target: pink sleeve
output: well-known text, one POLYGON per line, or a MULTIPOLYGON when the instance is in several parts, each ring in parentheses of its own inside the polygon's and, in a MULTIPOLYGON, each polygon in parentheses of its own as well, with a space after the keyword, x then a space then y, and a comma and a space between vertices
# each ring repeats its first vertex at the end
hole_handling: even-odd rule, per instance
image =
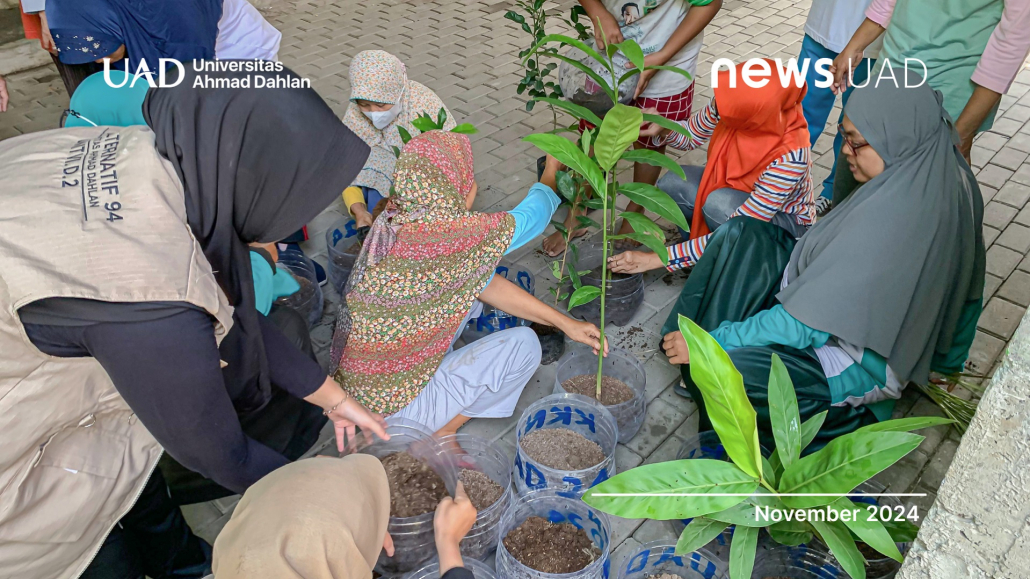
POLYGON ((891 18, 897 0, 873 0, 865 13, 866 17, 870 20, 874 21, 882 27, 887 28, 891 18))
POLYGON ((1030 0, 1005 0, 1004 11, 1000 22, 993 32, 971 80, 979 85, 1004 95, 1008 90, 1030 52, 1030 0))

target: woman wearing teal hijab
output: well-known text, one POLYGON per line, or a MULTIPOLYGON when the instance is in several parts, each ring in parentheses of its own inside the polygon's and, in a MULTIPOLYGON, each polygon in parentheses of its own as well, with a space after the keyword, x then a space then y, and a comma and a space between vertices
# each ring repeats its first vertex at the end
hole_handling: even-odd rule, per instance
POLYGON ((99 126, 119 126, 146 125, 141 108, 149 87, 145 78, 134 79, 128 78, 124 70, 109 70, 110 85, 104 72, 98 72, 88 77, 78 86, 70 100, 69 111, 64 123, 64 127, 99 126))

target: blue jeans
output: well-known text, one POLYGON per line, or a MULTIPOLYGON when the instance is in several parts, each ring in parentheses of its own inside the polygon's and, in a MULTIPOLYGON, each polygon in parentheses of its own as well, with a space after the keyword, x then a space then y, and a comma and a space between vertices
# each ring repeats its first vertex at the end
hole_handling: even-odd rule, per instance
MULTIPOLYGON (((830 88, 816 88, 815 81, 823 78, 815 73, 815 60, 822 58, 836 58, 839 54, 824 47, 806 34, 804 38, 799 58, 799 66, 803 66, 804 59, 810 59, 805 80, 808 86, 808 90, 802 104, 805 117, 809 128, 813 148, 825 126, 836 100, 836 96, 830 88)), ((834 165, 823 184, 822 196, 831 199, 832 195, 834 176, 843 138, 838 132, 835 137, 833 146, 834 156, 834 165)), ((869 71, 874 63, 865 59, 854 67, 854 82, 862 86, 867 79, 869 71)), ((854 87, 848 87, 843 96, 843 105, 846 106, 854 87)))

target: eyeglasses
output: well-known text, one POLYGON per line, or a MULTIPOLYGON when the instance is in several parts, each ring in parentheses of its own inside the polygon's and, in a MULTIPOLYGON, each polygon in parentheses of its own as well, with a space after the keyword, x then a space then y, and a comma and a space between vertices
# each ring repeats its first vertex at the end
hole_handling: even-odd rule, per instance
POLYGON ((843 139, 855 154, 863 147, 869 146, 868 142, 859 144, 855 144, 846 134, 842 123, 839 123, 837 128, 843 139))

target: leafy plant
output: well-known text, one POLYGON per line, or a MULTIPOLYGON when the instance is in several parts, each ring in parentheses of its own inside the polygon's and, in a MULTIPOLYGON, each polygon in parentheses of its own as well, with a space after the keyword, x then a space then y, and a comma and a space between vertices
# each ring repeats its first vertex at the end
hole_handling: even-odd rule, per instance
POLYGON ((919 390, 937 404, 947 416, 955 421, 954 427, 958 430, 960 434, 965 434, 975 414, 979 401, 985 393, 986 389, 982 383, 976 383, 964 378, 983 379, 983 376, 963 373, 944 375, 941 380, 927 384, 918 384, 919 390), (955 386, 961 386, 975 398, 968 400, 951 393, 955 386), (947 387, 942 387, 941 383, 947 387))
POLYGON ((834 439, 823 448, 802 458, 801 453, 811 443, 825 420, 826 411, 801 422, 796 397, 787 369, 774 353, 768 391, 771 428, 777 448, 767 461, 760 452, 756 414, 745 392, 743 380, 727 354, 711 336, 683 315, 678 324, 689 346, 691 377, 701 391, 712 424, 732 462, 701 459, 673 461, 639 467, 618 475, 589 490, 582 500, 603 511, 625 518, 680 519, 693 518, 677 542, 676 553, 695 551, 734 524, 730 558, 730 579, 750 579, 759 529, 765 528, 774 541, 787 545, 800 545, 818 535, 853 579, 865 579, 865 561, 855 542, 859 540, 888 557, 902 561, 896 543, 913 539, 914 527, 908 520, 881 523, 847 498, 853 489, 913 451, 925 437, 908 432, 953 421, 938 417, 916 417, 875 423, 834 439), (837 521, 798 521, 797 511, 823 507, 838 514, 837 521), (780 517, 759 517, 758 506, 780 512, 780 517), (859 517, 840 517, 847 510, 859 517))
MULTIPOLYGON (((422 133, 428 132, 434 130, 443 130, 447 119, 447 114, 446 109, 442 108, 438 111, 436 119, 424 112, 414 119, 411 124, 422 133)), ((478 132, 474 125, 467 123, 462 123, 451 129, 450 132, 465 134, 474 134, 478 132)), ((404 127, 398 125, 397 129, 403 144, 407 144, 413 137, 404 127)), ((394 146, 393 149, 395 156, 399 157, 401 152, 399 147, 394 146)))
MULTIPOLYGON (((562 35, 544 35, 524 58, 529 59, 540 52, 548 42, 574 46, 600 63, 609 74, 607 80, 586 65, 554 51, 546 53, 585 72, 602 88, 615 105, 601 118, 587 108, 550 96, 537 96, 535 100, 543 101, 591 124, 593 128, 583 131, 578 140, 573 142, 553 132, 529 135, 525 139, 567 166, 572 174, 596 194, 591 198, 582 190, 582 206, 602 212, 600 222, 583 215, 578 222, 586 228, 597 227, 602 231, 602 262, 600 287, 580 283, 577 272, 570 268, 569 274, 574 290, 569 299, 569 309, 600 298, 601 342, 604 343, 605 293, 601 290, 608 287, 607 263, 611 242, 618 239, 631 238, 651 248, 667 263, 663 230, 649 218, 635 212, 622 212, 617 215, 616 196, 621 194, 684 229, 689 227, 676 203, 665 193, 653 185, 638 183, 619 184, 615 165, 622 159, 666 168, 685 178, 678 163, 661 153, 644 149, 629 149, 638 138, 641 124, 646 120, 689 135, 683 126, 656 115, 643 115, 640 109, 618 103, 618 85, 645 68, 672 70, 690 78, 689 72, 673 67, 645 67, 643 53, 638 44, 632 40, 609 46, 602 54, 580 40, 562 35), (617 52, 622 52, 637 68, 619 75, 612 59, 617 52), (635 230, 631 233, 616 236, 614 226, 618 215, 628 221, 635 230)), ((599 356, 596 387, 600 397, 603 359, 599 356)), ((555 225, 568 242, 571 234, 562 224, 555 225)), ((564 271, 564 262, 557 272, 564 271)), ((557 274, 560 282, 565 277, 557 274)))

